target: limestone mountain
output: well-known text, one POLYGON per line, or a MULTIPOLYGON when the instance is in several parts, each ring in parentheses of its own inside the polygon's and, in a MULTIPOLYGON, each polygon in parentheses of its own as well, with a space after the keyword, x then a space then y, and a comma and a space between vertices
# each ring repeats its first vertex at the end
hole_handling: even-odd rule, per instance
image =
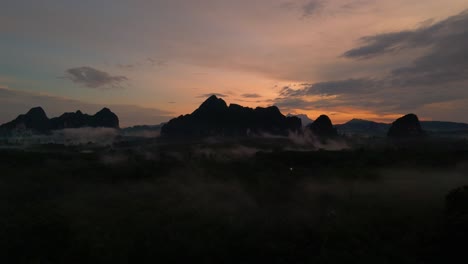
POLYGON ((49 120, 44 110, 40 107, 35 107, 31 109, 25 114, 21 114, 15 119, 10 122, 4 124, 0 126, 0 129, 5 130, 12 130, 16 129, 21 130, 32 130, 36 132, 44 132, 50 130, 50 125, 49 120))
POLYGON ((333 125, 329 117, 325 115, 321 115, 312 123, 305 127, 308 129, 315 135, 321 138, 329 138, 338 136, 336 128, 333 125))
POLYGON ((276 135, 286 135, 291 131, 300 131, 301 127, 301 120, 296 117, 287 117, 282 114, 276 106, 266 107, 267 108, 257 107, 255 109, 234 104, 227 105, 224 100, 213 95, 201 104, 200 107, 190 114, 180 116, 171 120, 161 128, 161 135, 166 136, 179 137, 184 136, 193 137, 216 136, 246 136, 252 134, 257 134, 266 133, 276 135))
POLYGON ((108 108, 104 108, 92 116, 87 114, 84 114, 80 111, 73 112, 69 113, 65 113, 58 117, 50 119, 51 127, 53 130, 60 129, 70 128, 93 127, 102 127, 119 128, 119 120, 116 114, 112 113, 108 108))
POLYGON ((388 137, 395 138, 399 138, 420 137, 425 134, 422 128, 418 118, 415 114, 408 114, 402 117, 401 117, 394 121, 388 131, 388 137))
POLYGON ((105 108, 93 115, 83 114, 80 110, 73 113, 65 113, 58 117, 50 119, 47 116, 44 110, 40 107, 34 107, 25 114, 20 115, 15 119, 0 126, 0 130, 4 132, 25 131, 30 131, 36 133, 46 133, 52 130, 55 130, 69 128, 94 127, 100 127, 119 128, 119 120, 116 114, 115 114, 107 108, 105 108))

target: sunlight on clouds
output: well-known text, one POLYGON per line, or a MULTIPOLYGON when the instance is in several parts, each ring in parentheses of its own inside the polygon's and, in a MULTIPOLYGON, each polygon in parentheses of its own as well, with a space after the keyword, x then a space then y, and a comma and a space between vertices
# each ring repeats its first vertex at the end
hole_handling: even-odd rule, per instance
MULTIPOLYGON (((293 84, 329 82, 362 78, 381 78, 396 69, 408 66, 428 52, 424 47, 368 60, 353 60, 343 57, 343 53, 359 46, 361 38, 385 33, 415 30, 430 19, 435 23, 468 8, 467 0, 411 0, 335 0, 315 2, 307 0, 176 1, 114 1, 105 13, 101 13, 103 3, 63 1, 55 4, 32 1, 27 5, 18 1, 9 1, 0 11, 1 22, 0 33, 6 33, 0 44, 0 68, 8 70, 0 79, 0 83, 15 89, 61 96, 94 104, 133 104, 143 107, 162 109, 172 112, 176 115, 189 113, 201 103, 200 95, 214 93, 227 95, 226 101, 252 107, 276 104, 280 88, 293 84), (127 78, 124 89, 81 89, 69 81, 58 78, 64 71, 79 67, 90 67, 102 71, 98 78, 78 80, 87 87, 96 87, 127 78), (246 99, 245 94, 261 95, 246 99)), ((280 107, 283 111, 314 112, 327 111, 342 119, 348 118, 341 103, 351 103, 357 117, 387 118, 385 112, 406 112, 413 104, 405 104, 401 109, 379 109, 379 101, 388 97, 405 99, 401 94, 377 92, 377 96, 366 95, 362 100, 369 103, 365 111, 355 105, 361 96, 356 91, 349 101, 341 101, 341 97, 309 95, 293 102, 284 102, 280 107), (325 103, 334 101, 337 105, 327 108, 325 103)), ((448 110, 453 112, 456 119, 467 119, 454 109, 448 110)), ((419 104, 414 110, 426 111, 419 104)))

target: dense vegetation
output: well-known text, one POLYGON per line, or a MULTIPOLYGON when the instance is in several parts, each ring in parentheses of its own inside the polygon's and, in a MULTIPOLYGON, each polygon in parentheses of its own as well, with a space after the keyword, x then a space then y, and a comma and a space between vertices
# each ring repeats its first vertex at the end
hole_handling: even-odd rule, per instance
POLYGON ((151 139, 140 144, 130 143, 109 147, 45 145, 26 149, 0 149, 0 166, 2 170, 0 181, 0 262, 5 263, 174 263, 200 261, 207 263, 441 263, 463 254, 463 238, 466 234, 466 203, 462 202, 467 196, 453 190, 468 183, 468 145, 464 142, 424 144, 409 146, 388 145, 375 149, 360 147, 339 151, 303 151, 274 148, 272 142, 247 141, 242 143, 199 142, 163 144, 151 139), (446 209, 446 196, 452 190, 451 205, 449 214, 446 209))

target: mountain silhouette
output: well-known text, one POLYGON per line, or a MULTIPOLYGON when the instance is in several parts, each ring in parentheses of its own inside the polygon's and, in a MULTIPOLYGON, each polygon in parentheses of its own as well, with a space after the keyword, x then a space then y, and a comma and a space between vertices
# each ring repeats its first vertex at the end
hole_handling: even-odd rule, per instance
MULTIPOLYGON (((382 137, 387 136, 389 128, 391 127, 391 124, 383 123, 360 119, 353 119, 343 124, 339 124, 335 126, 340 134, 351 135, 374 136, 378 136, 382 137)), ((420 121, 421 129, 427 134, 433 136, 442 136, 464 134, 468 134, 468 124, 464 123, 451 122, 443 121, 420 121)))
POLYGON ((360 119, 353 119, 343 124, 336 125, 337 129, 340 134, 351 135, 356 135, 377 136, 385 136, 388 131, 391 125, 390 124, 382 123, 371 121, 360 119))
POLYGON ((117 116, 107 108, 104 108, 92 116, 87 114, 84 114, 79 110, 74 113, 65 113, 58 117, 50 119, 51 127, 53 130, 60 129, 70 128, 93 127, 102 127, 119 128, 119 120, 117 116))
POLYGON ((439 121, 420 121, 422 129, 426 132, 437 133, 464 133, 468 132, 468 124, 464 123, 451 122, 439 121))
POLYGON ((408 114, 402 117, 401 117, 394 121, 388 131, 388 137, 395 138, 399 138, 420 137, 425 134, 422 128, 418 118, 415 114, 408 114))
POLYGON ((200 105, 200 107, 190 114, 180 116, 171 120, 161 128, 161 136, 168 136, 177 137, 184 136, 200 137, 211 136, 247 136, 251 134, 257 134, 266 133, 274 135, 286 135, 291 131, 299 131, 301 128, 301 120, 296 117, 287 117, 282 114, 276 106, 266 107, 267 108, 257 107, 255 109, 234 104, 227 105, 224 100, 213 95, 200 105))
POLYGON ((13 120, 0 126, 0 130, 11 132, 19 130, 27 130, 38 133, 45 133, 54 130, 69 128, 94 127, 100 127, 119 128, 119 120, 117 116, 107 108, 105 108, 93 115, 84 114, 79 110, 73 113, 65 113, 58 117, 50 119, 47 116, 44 110, 40 107, 34 107, 25 114, 19 116, 13 120))
POLYGON ((330 138, 338 136, 336 128, 333 125, 329 117, 325 115, 321 115, 312 123, 307 126, 306 125, 306 129, 310 130, 313 134, 321 138, 330 138))
POLYGON ((0 129, 7 130, 19 129, 24 130, 33 130, 37 132, 44 132, 49 130, 50 128, 49 120, 44 110, 40 107, 35 107, 31 109, 25 114, 19 115, 17 118, 10 122, 0 126, 0 129))
POLYGON ((46 114, 44 110, 40 107, 34 107, 25 114, 20 115, 12 121, 4 124, 0 126, 0 129, 5 131, 18 130, 29 130, 40 133, 45 132, 49 130, 49 119, 46 114))
POLYGON ((303 126, 306 126, 314 122, 313 121, 313 120, 309 118, 306 114, 290 114, 290 113, 285 116, 290 117, 296 117, 300 118, 303 126))

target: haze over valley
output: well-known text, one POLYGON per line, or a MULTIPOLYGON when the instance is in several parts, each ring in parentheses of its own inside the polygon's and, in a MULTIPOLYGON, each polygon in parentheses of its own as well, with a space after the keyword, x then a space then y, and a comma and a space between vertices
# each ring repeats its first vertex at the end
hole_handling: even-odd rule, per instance
POLYGON ((248 0, 168 0, 38 1, 20 0, 1 3, 0 17, 0 263, 286 263, 290 264, 319 263, 395 263, 422 264, 459 263, 465 259, 468 230, 468 4, 467 0, 248 0))

